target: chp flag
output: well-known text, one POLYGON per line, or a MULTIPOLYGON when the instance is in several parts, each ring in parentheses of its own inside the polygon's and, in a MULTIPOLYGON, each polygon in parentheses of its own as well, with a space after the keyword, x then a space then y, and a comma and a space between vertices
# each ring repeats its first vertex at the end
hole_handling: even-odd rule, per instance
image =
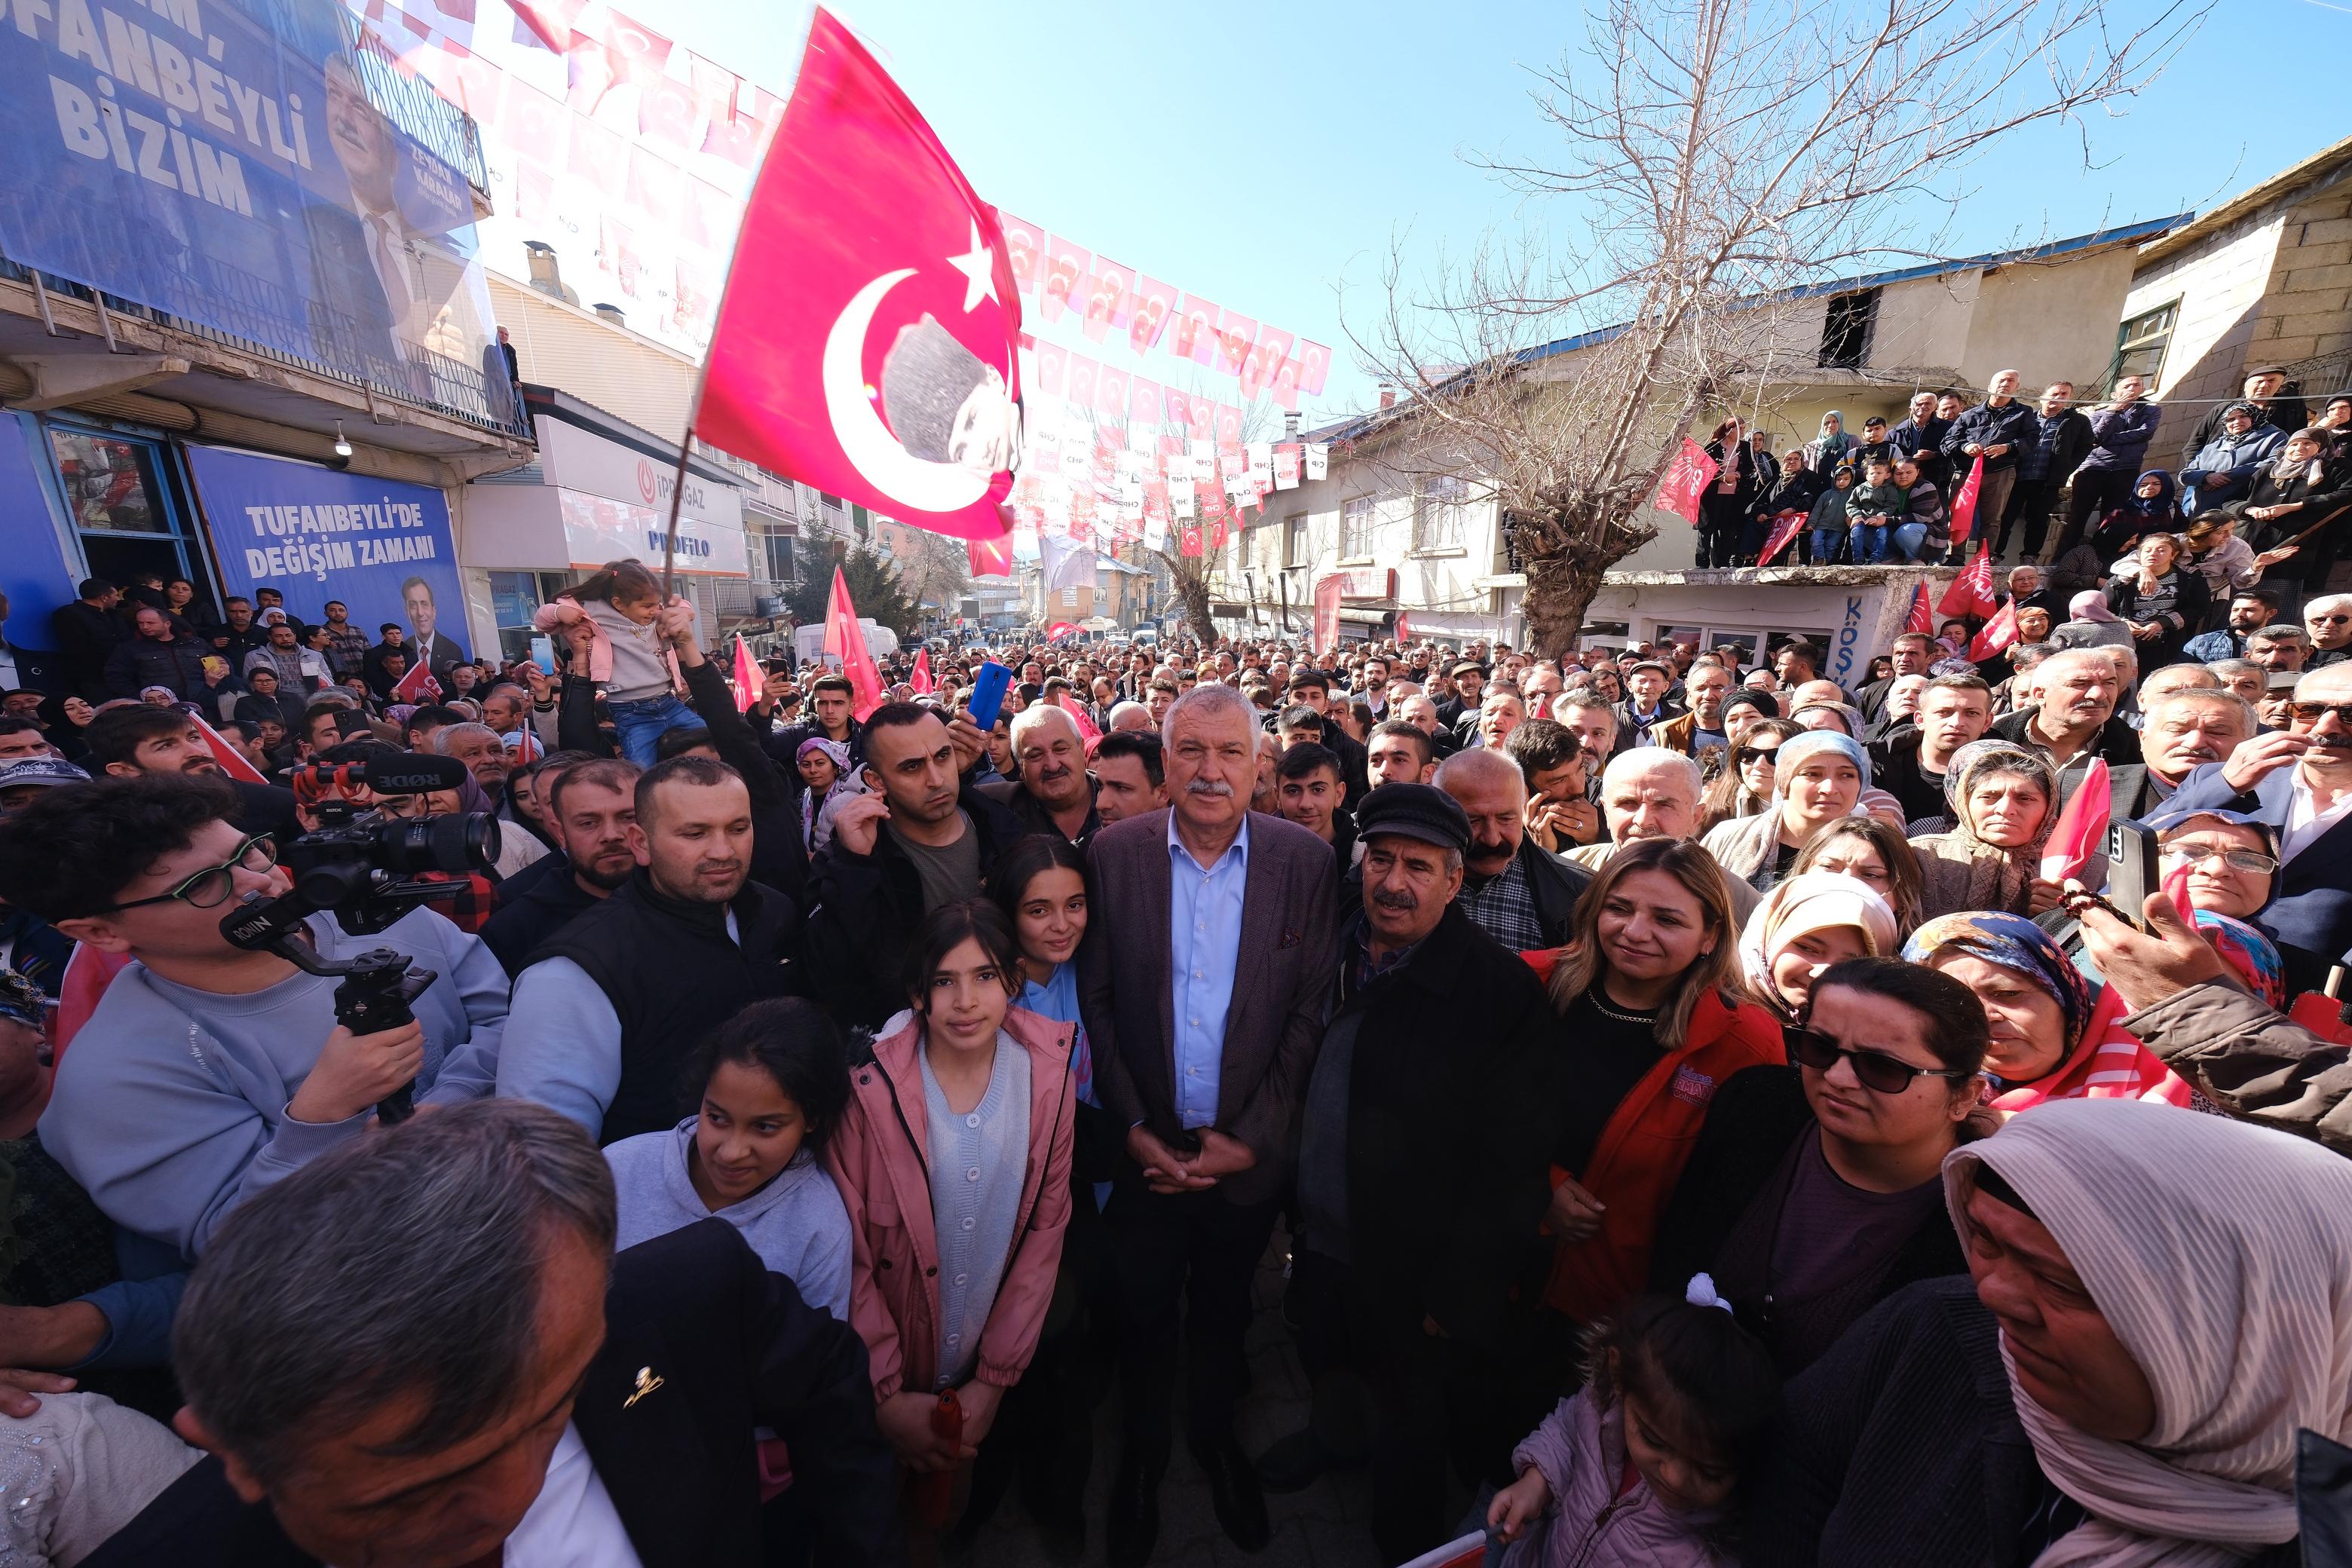
POLYGON ((1980 619, 1990 617, 1999 605, 1992 584, 1992 573, 1989 543, 1980 543, 1979 553, 1958 575, 1945 592, 1937 606, 1937 614, 1946 616, 1974 616, 1980 619))
POLYGON ((1706 485, 1716 478, 1719 467, 1699 444, 1685 436, 1679 451, 1660 475, 1659 487, 1652 504, 1656 510, 1676 512, 1696 527, 1700 514, 1700 498, 1706 485))
POLYGON ((703 440, 923 529, 971 541, 1002 538, 1020 442, 1019 295, 997 211, 980 198, 915 106, 842 23, 816 8, 796 84, 747 205, 690 427, 703 440))

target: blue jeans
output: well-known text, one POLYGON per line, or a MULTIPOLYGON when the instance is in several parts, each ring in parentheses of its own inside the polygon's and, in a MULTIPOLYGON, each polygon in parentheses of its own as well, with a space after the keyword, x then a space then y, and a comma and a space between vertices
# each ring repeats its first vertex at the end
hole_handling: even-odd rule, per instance
POLYGON ((1812 565, 1826 565, 1833 563, 1846 530, 1836 528, 1818 528, 1811 530, 1812 546, 1812 565))
POLYGON ((1874 564, 1883 563, 1885 549, 1887 530, 1885 524, 1854 524, 1851 530, 1853 564, 1874 564))
POLYGON ((610 703, 609 708, 625 757, 641 769, 655 765, 659 737, 671 729, 706 729, 705 721, 674 694, 667 693, 656 697, 610 703))

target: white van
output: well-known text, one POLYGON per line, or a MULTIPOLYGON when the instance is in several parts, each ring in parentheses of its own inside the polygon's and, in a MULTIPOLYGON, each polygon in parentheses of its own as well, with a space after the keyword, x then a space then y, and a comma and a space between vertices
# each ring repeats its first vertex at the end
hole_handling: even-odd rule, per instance
MULTIPOLYGON (((840 661, 837 656, 828 655, 824 651, 826 626, 823 622, 797 626, 793 633, 793 646, 797 661, 803 666, 823 663, 837 667, 840 661)), ((869 655, 878 661, 898 652, 900 645, 895 632, 870 618, 860 617, 860 625, 869 655)))

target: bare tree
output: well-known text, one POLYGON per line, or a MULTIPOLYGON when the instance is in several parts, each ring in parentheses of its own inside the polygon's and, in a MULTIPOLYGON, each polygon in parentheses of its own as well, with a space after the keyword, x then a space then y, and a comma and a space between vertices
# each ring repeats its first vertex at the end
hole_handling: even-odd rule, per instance
POLYGON ((1570 646, 1604 572, 1657 534, 1644 514, 1662 472, 1703 408, 1745 405, 1779 352, 1789 368, 1787 332, 1797 290, 1929 251, 1922 209, 1949 216, 1966 165, 2001 139, 2030 125, 2080 121, 2143 89, 2202 18, 2210 0, 2146 0, 2137 26, 2111 26, 2104 0, 1611 0, 1591 19, 1584 48, 1542 76, 1536 103, 1560 140, 1557 156, 1542 162, 1485 161, 1486 169, 1530 196, 1569 198, 1576 237, 1487 243, 1416 288, 1392 253, 1378 320, 1346 329, 1368 371, 1414 394, 1358 442, 1400 471, 1465 473, 1495 493, 1513 552, 1528 574, 1524 613, 1537 646, 1554 654, 1570 646))
POLYGON ((894 558, 905 593, 919 605, 930 607, 945 617, 955 616, 959 598, 970 582, 969 553, 964 541, 909 527, 901 531, 901 542, 894 558))

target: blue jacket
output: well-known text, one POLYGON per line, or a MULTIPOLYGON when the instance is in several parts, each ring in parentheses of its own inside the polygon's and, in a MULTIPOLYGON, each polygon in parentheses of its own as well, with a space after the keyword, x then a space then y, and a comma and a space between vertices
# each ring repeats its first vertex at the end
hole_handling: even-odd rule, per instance
POLYGON ((2184 516, 2196 516, 2246 495, 2259 469, 2273 456, 2285 438, 2277 429, 2263 425, 2234 439, 2225 435, 2211 441, 2180 473, 2181 510, 2184 516), (2209 488, 2199 481, 2214 473, 2229 476, 2228 484, 2209 488))
MULTIPOLYGON (((2280 874, 2278 897, 2262 914, 2263 924, 2283 942, 2304 950, 2326 964, 2352 948, 2352 816, 2347 816, 2284 864, 2280 874)), ((2216 763, 2199 767, 2185 779, 2164 808, 2168 816, 2191 808, 2233 810, 2255 816, 2284 836, 2291 798, 2294 770, 2283 767, 2259 782, 2252 792, 2239 793, 2222 777, 2224 763, 2216 763)), ((2292 960, 2289 979, 2294 989, 2316 988, 2326 975, 2294 974, 2292 960)))
POLYGON ((2118 409, 2105 408, 2085 412, 2094 443, 2077 470, 2116 471, 2137 474, 2142 468, 2144 456, 2160 423, 2163 411, 2160 406, 2142 400, 2118 409))

